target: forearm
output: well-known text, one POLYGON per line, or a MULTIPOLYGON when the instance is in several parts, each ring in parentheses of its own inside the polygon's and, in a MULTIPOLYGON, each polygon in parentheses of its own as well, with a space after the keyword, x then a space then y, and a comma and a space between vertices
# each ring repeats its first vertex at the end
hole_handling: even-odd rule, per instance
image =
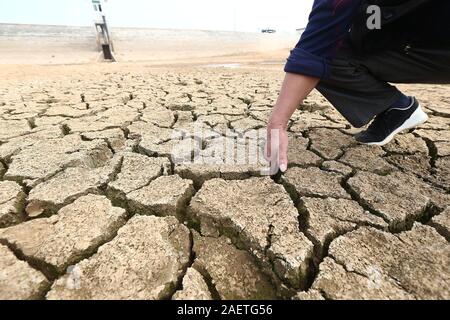
POLYGON ((290 119, 295 111, 302 102, 317 85, 321 79, 287 72, 276 104, 272 112, 269 122, 270 127, 282 128, 286 129, 290 119))

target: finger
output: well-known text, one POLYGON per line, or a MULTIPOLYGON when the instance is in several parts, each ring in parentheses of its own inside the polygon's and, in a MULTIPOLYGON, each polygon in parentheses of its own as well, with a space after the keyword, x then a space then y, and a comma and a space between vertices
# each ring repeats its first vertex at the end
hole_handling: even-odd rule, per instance
POLYGON ((279 149, 279 167, 282 172, 286 172, 288 167, 288 159, 287 155, 288 149, 288 145, 285 141, 284 143, 281 143, 279 149))
POLYGON ((278 129, 272 129, 270 135, 271 138, 270 143, 270 151, 271 149, 270 159, 271 175, 275 175, 278 173, 279 169, 279 156, 280 150, 279 152, 280 144, 280 130, 278 129))

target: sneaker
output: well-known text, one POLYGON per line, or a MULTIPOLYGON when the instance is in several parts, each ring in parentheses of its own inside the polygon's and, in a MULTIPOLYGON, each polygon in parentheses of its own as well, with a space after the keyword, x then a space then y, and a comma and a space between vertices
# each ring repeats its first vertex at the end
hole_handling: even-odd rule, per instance
POLYGON ((404 109, 394 108, 388 110, 376 117, 367 130, 356 135, 355 138, 358 142, 369 145, 374 145, 383 146, 391 142, 398 133, 414 128, 424 123, 428 120, 428 117, 421 107, 418 101, 413 97, 410 107, 404 109))

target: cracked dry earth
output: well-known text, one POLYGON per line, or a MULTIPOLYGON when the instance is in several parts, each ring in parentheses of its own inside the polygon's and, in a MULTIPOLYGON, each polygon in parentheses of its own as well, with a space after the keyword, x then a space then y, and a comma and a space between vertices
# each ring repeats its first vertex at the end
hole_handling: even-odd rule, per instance
POLYGON ((263 128, 276 98, 283 74, 277 71, 260 69, 242 69, 236 70, 199 68, 119 70, 112 72, 105 67, 91 71, 0 83, 0 299, 450 299, 450 90, 448 86, 402 86, 406 91, 419 97, 431 117, 429 122, 413 132, 400 135, 385 148, 358 146, 351 137, 354 132, 320 95, 313 93, 295 114, 290 124, 290 168, 285 176, 276 181, 260 175, 259 165, 199 164, 188 162, 195 154, 214 155, 230 140, 247 130, 263 128), (202 140, 188 129, 194 124, 215 131, 202 140), (178 158, 186 161, 174 163, 170 152, 178 146, 178 158))

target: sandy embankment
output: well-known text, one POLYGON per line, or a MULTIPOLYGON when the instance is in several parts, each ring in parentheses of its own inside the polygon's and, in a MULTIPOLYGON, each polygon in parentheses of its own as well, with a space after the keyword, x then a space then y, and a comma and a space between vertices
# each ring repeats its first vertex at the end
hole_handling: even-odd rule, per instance
MULTIPOLYGON (((210 62, 245 62, 258 60, 263 61, 281 60, 286 57, 286 53, 295 43, 297 37, 293 35, 267 34, 215 31, 203 31, 121 28, 111 28, 117 60, 121 62, 144 62, 153 64, 210 62)), ((92 27, 45 26, 0 24, 0 64, 76 64, 97 62, 99 57, 96 42, 95 31, 92 27)))

